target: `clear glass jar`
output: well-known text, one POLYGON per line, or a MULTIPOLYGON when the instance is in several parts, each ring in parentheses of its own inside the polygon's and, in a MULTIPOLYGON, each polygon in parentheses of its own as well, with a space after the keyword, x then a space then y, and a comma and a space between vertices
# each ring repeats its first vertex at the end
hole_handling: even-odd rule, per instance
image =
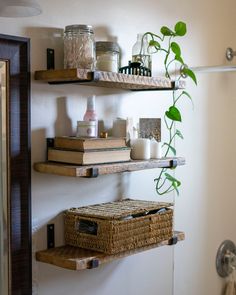
POLYGON ((96 70, 103 71, 114 72, 118 72, 119 70, 119 64, 120 50, 118 44, 114 42, 103 41, 100 41, 96 42, 96 70))
POLYGON ((70 25, 66 26, 64 36, 64 68, 68 69, 69 68, 77 68, 88 69, 93 71, 95 66, 95 57, 94 38, 94 34, 92 26, 86 25, 70 25))

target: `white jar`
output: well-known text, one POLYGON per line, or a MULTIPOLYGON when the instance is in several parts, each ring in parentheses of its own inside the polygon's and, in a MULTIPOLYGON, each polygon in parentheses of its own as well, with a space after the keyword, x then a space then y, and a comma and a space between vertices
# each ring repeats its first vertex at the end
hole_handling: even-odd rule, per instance
POLYGON ((97 121, 77 121, 77 132, 76 136, 79 137, 97 137, 97 121))
POLYGON ((103 41, 99 41, 97 42, 96 43, 96 70, 101 71, 114 72, 118 72, 119 70, 119 48, 118 44, 114 42, 103 41))
POLYGON ((131 140, 131 158, 135 160, 149 160, 150 158, 150 139, 142 138, 139 138, 131 140))

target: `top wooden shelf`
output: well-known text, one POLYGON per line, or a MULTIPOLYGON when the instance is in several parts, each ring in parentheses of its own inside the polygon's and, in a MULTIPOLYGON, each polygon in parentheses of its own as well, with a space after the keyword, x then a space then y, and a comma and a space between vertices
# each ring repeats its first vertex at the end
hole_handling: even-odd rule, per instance
POLYGON ((102 87, 123 89, 130 90, 168 90, 181 89, 185 87, 185 81, 172 81, 166 78, 162 77, 149 77, 126 74, 110 72, 96 71, 92 72, 84 69, 64 69, 62 70, 43 70, 35 72, 35 80, 38 80, 47 82, 50 84, 61 84, 74 83, 91 86, 97 86, 102 87))

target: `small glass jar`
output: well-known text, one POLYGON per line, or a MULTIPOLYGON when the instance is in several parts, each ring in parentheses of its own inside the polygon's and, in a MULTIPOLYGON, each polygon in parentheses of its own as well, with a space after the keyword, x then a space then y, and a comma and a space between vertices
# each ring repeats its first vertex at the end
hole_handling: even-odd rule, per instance
POLYGON ((68 69, 69 68, 80 68, 85 69, 94 70, 95 62, 94 34, 92 26, 86 25, 70 25, 65 27, 64 40, 64 68, 68 69))
POLYGON ((114 42, 102 41, 98 41, 100 42, 96 42, 96 70, 103 71, 114 72, 118 72, 119 70, 119 60, 120 50, 118 44, 114 42))

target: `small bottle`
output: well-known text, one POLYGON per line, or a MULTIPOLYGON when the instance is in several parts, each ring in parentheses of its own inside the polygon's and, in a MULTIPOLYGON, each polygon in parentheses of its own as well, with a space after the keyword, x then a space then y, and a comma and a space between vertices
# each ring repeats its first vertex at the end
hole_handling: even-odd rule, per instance
POLYGON ((143 34, 138 34, 136 43, 133 45, 132 50, 132 62, 137 62, 141 64, 141 66, 148 68, 150 70, 152 70, 152 62, 150 53, 148 51, 149 42, 148 44, 147 34, 143 38, 143 34))
POLYGON ((97 115, 95 109, 95 95, 91 96, 93 97, 88 97, 87 100, 87 108, 83 118, 83 121, 87 121, 87 122, 91 121, 95 121, 96 122, 95 127, 95 136, 97 137, 98 120, 97 115))

